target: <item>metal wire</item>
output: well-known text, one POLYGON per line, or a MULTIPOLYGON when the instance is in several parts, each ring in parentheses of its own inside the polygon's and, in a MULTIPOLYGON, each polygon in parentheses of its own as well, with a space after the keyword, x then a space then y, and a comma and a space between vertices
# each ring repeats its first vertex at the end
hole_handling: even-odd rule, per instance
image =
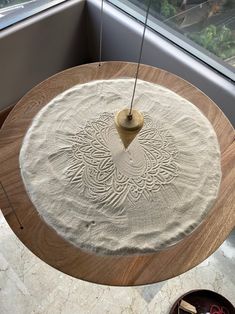
POLYGON ((101 66, 102 54, 102 48, 103 32, 103 14, 104 0, 101 0, 101 6, 100 21, 100 29, 99 44, 99 66, 101 66))
POLYGON ((3 185, 0 180, 0 184, 5 195, 7 199, 8 203, 10 206, 12 210, 12 211, 14 214, 21 229, 23 229, 23 226, 20 221, 12 204, 4 187, 3 186, 3 185))
POLYGON ((130 110, 128 116, 128 117, 131 121, 132 117, 132 111, 134 99, 136 88, 137 82, 139 71, 140 64, 142 55, 144 40, 146 30, 147 26, 148 17, 151 5, 152 0, 149 0, 148 7, 147 6, 146 16, 145 20, 143 33, 140 48, 140 52, 138 62, 135 78, 135 80, 133 92, 131 103, 130 110))

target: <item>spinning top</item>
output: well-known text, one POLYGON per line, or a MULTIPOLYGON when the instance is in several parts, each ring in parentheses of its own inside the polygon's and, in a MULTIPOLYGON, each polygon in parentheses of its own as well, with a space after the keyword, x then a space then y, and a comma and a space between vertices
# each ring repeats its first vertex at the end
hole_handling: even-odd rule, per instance
POLYGON ((116 114, 115 119, 115 125, 121 139, 125 148, 126 149, 134 139, 141 129, 143 127, 144 119, 143 115, 138 111, 136 110, 132 110, 131 114, 129 109, 124 109, 116 114))

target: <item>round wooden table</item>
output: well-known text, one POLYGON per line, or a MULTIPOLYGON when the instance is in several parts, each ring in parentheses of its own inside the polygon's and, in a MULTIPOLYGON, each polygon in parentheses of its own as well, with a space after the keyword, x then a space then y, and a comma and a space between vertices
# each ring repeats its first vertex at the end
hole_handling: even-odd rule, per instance
POLYGON ((3 124, 0 135, 0 179, 17 214, 23 226, 22 230, 2 190, 0 194, 0 206, 8 223, 19 239, 35 254, 41 259, 58 270, 77 278, 96 283, 111 285, 136 285, 154 283, 171 278, 188 270, 200 263, 216 250, 228 236, 235 224, 235 132, 232 126, 221 110, 202 92, 184 80, 168 72, 149 66, 141 65, 140 69, 139 78, 143 80, 159 84, 170 89, 188 100, 198 107, 213 125, 219 141, 222 155, 221 161, 222 165, 222 179, 218 199, 202 224, 190 235, 177 244, 169 248, 153 254, 138 256, 99 256, 82 251, 65 241, 52 229, 42 221, 26 193, 21 176, 19 166, 19 154, 23 138, 34 116, 55 96, 75 85, 85 83, 93 80, 134 77, 136 69, 136 64, 123 62, 104 62, 100 67, 97 63, 82 65, 59 73, 51 77, 32 89, 19 101, 3 124))

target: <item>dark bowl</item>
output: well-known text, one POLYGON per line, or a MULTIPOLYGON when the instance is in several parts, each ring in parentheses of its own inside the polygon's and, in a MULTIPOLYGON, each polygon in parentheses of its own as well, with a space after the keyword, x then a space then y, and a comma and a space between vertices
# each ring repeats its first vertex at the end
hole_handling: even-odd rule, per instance
MULTIPOLYGON (((226 308, 228 312, 225 314, 235 314, 235 309, 233 305, 226 298, 219 294, 215 292, 208 290, 193 290, 181 296, 174 304, 169 313, 170 314, 178 314, 178 305, 182 299, 196 307, 198 314, 201 314, 210 313, 210 309, 212 305, 216 305, 217 306, 226 308)), ((189 313, 182 310, 180 310, 180 314, 189 314, 189 313)))

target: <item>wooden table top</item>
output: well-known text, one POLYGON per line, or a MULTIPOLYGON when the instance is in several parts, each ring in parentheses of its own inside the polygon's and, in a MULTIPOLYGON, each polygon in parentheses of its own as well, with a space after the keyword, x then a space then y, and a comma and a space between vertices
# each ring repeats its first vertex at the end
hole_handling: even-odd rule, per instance
POLYGON ((96 283, 112 285, 136 285, 154 283, 174 277, 192 268, 201 262, 214 252, 228 236, 235 225, 235 132, 232 126, 221 110, 202 92, 184 80, 168 72, 146 65, 140 65, 139 79, 159 84, 170 89, 191 102, 198 107, 209 120, 215 129, 221 148, 222 179, 218 199, 203 222, 194 232, 172 247, 152 254, 137 256, 99 256, 80 250, 64 240, 51 228, 42 221, 26 193, 19 169, 19 154, 23 138, 32 120, 39 110, 58 94, 77 84, 85 83, 93 80, 134 77, 137 64, 124 62, 105 62, 99 67, 97 63, 82 65, 59 73, 51 77, 29 91, 18 103, 11 112, 4 123, 0 132, 0 179, 17 214, 24 228, 21 229, 11 208, 0 187, 0 206, 8 223, 19 239, 35 254, 41 259, 58 270, 77 278, 96 283))

